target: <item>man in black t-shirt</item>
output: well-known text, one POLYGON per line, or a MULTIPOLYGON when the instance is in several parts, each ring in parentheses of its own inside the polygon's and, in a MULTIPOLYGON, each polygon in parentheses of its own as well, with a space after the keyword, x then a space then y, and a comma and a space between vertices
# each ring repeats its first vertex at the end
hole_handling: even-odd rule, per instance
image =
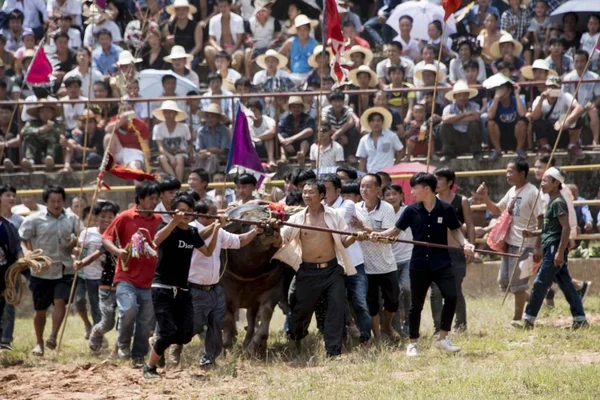
POLYGON ((160 225, 153 241, 158 247, 158 262, 152 285, 152 299, 156 321, 158 326, 157 335, 153 338, 147 363, 143 369, 143 377, 149 379, 161 377, 156 370, 156 365, 168 347, 173 344, 183 345, 189 343, 193 336, 193 322, 194 314, 192 301, 188 288, 188 276, 194 247, 206 256, 212 255, 216 242, 218 230, 221 226, 220 221, 210 226, 208 234, 216 233, 207 247, 196 228, 188 225, 194 217, 184 215, 193 211, 194 201, 190 195, 184 192, 179 192, 172 201, 171 209, 178 211, 169 223, 160 225))
MULTIPOLYGON (((409 313, 410 342, 407 348, 407 355, 413 357, 419 355, 418 339, 422 308, 429 288, 432 282, 438 286, 444 300, 441 319, 439 338, 435 345, 439 349, 452 353, 461 350, 448 337, 456 307, 457 299, 455 276, 451 266, 449 251, 445 249, 414 245, 410 267, 411 295, 411 307, 409 313)), ((371 233, 371 240, 379 240, 392 237, 396 238, 403 229, 411 228, 413 240, 444 245, 448 245, 448 233, 458 243, 463 245, 465 254, 469 256, 473 255, 474 246, 465 239, 460 229, 461 225, 452 206, 437 199, 435 194, 437 183, 436 177, 432 174, 420 172, 411 177, 410 183, 416 202, 407 207, 394 227, 381 232, 371 233)))

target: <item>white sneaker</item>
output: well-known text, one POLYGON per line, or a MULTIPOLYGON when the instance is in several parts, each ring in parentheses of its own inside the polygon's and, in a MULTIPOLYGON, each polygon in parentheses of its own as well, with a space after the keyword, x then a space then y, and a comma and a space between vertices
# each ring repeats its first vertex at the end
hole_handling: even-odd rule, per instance
POLYGON ((451 353, 459 352, 460 351, 460 347, 456 346, 448 336, 446 336, 446 337, 440 340, 435 343, 435 347, 441 350, 451 353))
POLYGON ((416 343, 409 343, 407 347, 406 354, 409 357, 417 357, 419 354, 420 348, 418 344, 416 343))

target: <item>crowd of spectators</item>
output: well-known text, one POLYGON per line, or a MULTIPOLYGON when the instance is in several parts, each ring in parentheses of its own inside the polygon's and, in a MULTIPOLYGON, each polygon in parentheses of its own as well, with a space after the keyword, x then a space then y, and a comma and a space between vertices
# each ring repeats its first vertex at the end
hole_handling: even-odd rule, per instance
POLYGON ((575 84, 562 81, 598 78, 598 53, 595 46, 600 34, 600 16, 592 15, 582 22, 576 13, 564 14, 561 24, 552 23, 549 15, 563 0, 506 1, 477 0, 457 25, 457 34, 445 35, 441 21, 433 20, 427 28, 428 40, 412 37, 413 19, 409 14, 392 21, 390 15, 402 0, 358 1, 337 0, 349 68, 349 85, 334 90, 330 67, 331 50, 321 41, 321 21, 304 15, 298 1, 290 1, 285 15, 273 15, 273 0, 118 0, 86 2, 75 0, 6 0, 0 18, 0 100, 44 101, 14 110, 12 105, 0 105, 0 155, 7 172, 19 165, 26 172, 41 164, 50 172, 61 163, 64 175, 83 162, 97 167, 107 149, 119 163, 143 170, 156 161, 164 171, 183 180, 184 167, 203 168, 211 174, 222 168, 230 145, 234 118, 240 104, 245 104, 253 142, 269 170, 294 159, 300 166, 308 162, 330 168, 348 161, 366 172, 375 172, 401 161, 426 155, 430 146, 441 162, 463 155, 494 160, 509 151, 523 157, 528 150, 547 154, 557 140, 561 122, 567 128, 558 145, 579 159, 585 158, 582 146, 599 144, 600 124, 598 109, 600 83, 584 82, 571 106, 575 84), (28 68, 42 46, 53 68, 50 84, 32 85, 24 81, 28 68), (177 101, 135 101, 139 98, 181 96, 177 101), (346 94, 347 89, 377 89, 357 94, 346 94), (533 87, 519 84, 529 80, 545 82, 533 87), (301 94, 323 88, 323 95, 301 94), (236 94, 244 97, 214 99, 210 96, 231 96, 236 94), (275 93, 272 97, 252 96, 257 93, 275 93), (55 103, 57 98, 81 103, 55 103), (440 89, 434 99, 432 85, 440 89))

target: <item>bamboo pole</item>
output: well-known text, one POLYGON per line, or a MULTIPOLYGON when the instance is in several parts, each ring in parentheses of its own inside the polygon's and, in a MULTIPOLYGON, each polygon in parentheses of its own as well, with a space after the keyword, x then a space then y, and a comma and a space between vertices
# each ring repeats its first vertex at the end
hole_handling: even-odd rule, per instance
POLYGON ((438 90, 439 76, 440 71, 441 59, 443 51, 444 43, 444 38, 446 30, 446 23, 442 21, 442 32, 439 47, 436 69, 435 83, 433 89, 433 95, 430 118, 428 137, 428 141, 426 163, 426 172, 429 173, 430 165, 433 149, 434 144, 433 131, 433 117, 435 113, 436 103, 438 90))

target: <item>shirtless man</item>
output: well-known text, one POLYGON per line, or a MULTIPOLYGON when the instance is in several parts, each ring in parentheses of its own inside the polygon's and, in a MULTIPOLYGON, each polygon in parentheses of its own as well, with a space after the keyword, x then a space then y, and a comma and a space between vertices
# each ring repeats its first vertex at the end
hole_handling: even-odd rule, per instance
MULTIPOLYGON (((284 226, 281 230, 280 241, 284 248, 288 246, 300 246, 300 256, 293 257, 290 264, 297 272, 294 292, 290 299, 291 312, 288 335, 291 340, 297 343, 308 334, 308 328, 319 298, 323 293, 327 299, 327 309, 325 314, 324 335, 325 348, 329 357, 337 357, 341 356, 345 308, 345 295, 344 274, 355 275, 356 271, 346 249, 355 241, 354 237, 284 226)), ((348 231, 348 227, 343 217, 333 209, 321 205, 327 191, 323 181, 310 179, 303 187, 303 199, 307 207, 302 211, 292 216, 289 222, 297 224, 327 228, 337 230, 348 231)))
POLYGON ((216 72, 217 68, 215 62, 216 54, 221 51, 227 52, 232 57, 232 67, 240 72, 242 67, 244 55, 243 45, 244 31, 244 22, 242 17, 234 13, 231 13, 231 6, 232 0, 218 0, 218 9, 220 13, 211 18, 209 24, 209 35, 208 44, 205 48, 204 52, 210 72, 216 72))

